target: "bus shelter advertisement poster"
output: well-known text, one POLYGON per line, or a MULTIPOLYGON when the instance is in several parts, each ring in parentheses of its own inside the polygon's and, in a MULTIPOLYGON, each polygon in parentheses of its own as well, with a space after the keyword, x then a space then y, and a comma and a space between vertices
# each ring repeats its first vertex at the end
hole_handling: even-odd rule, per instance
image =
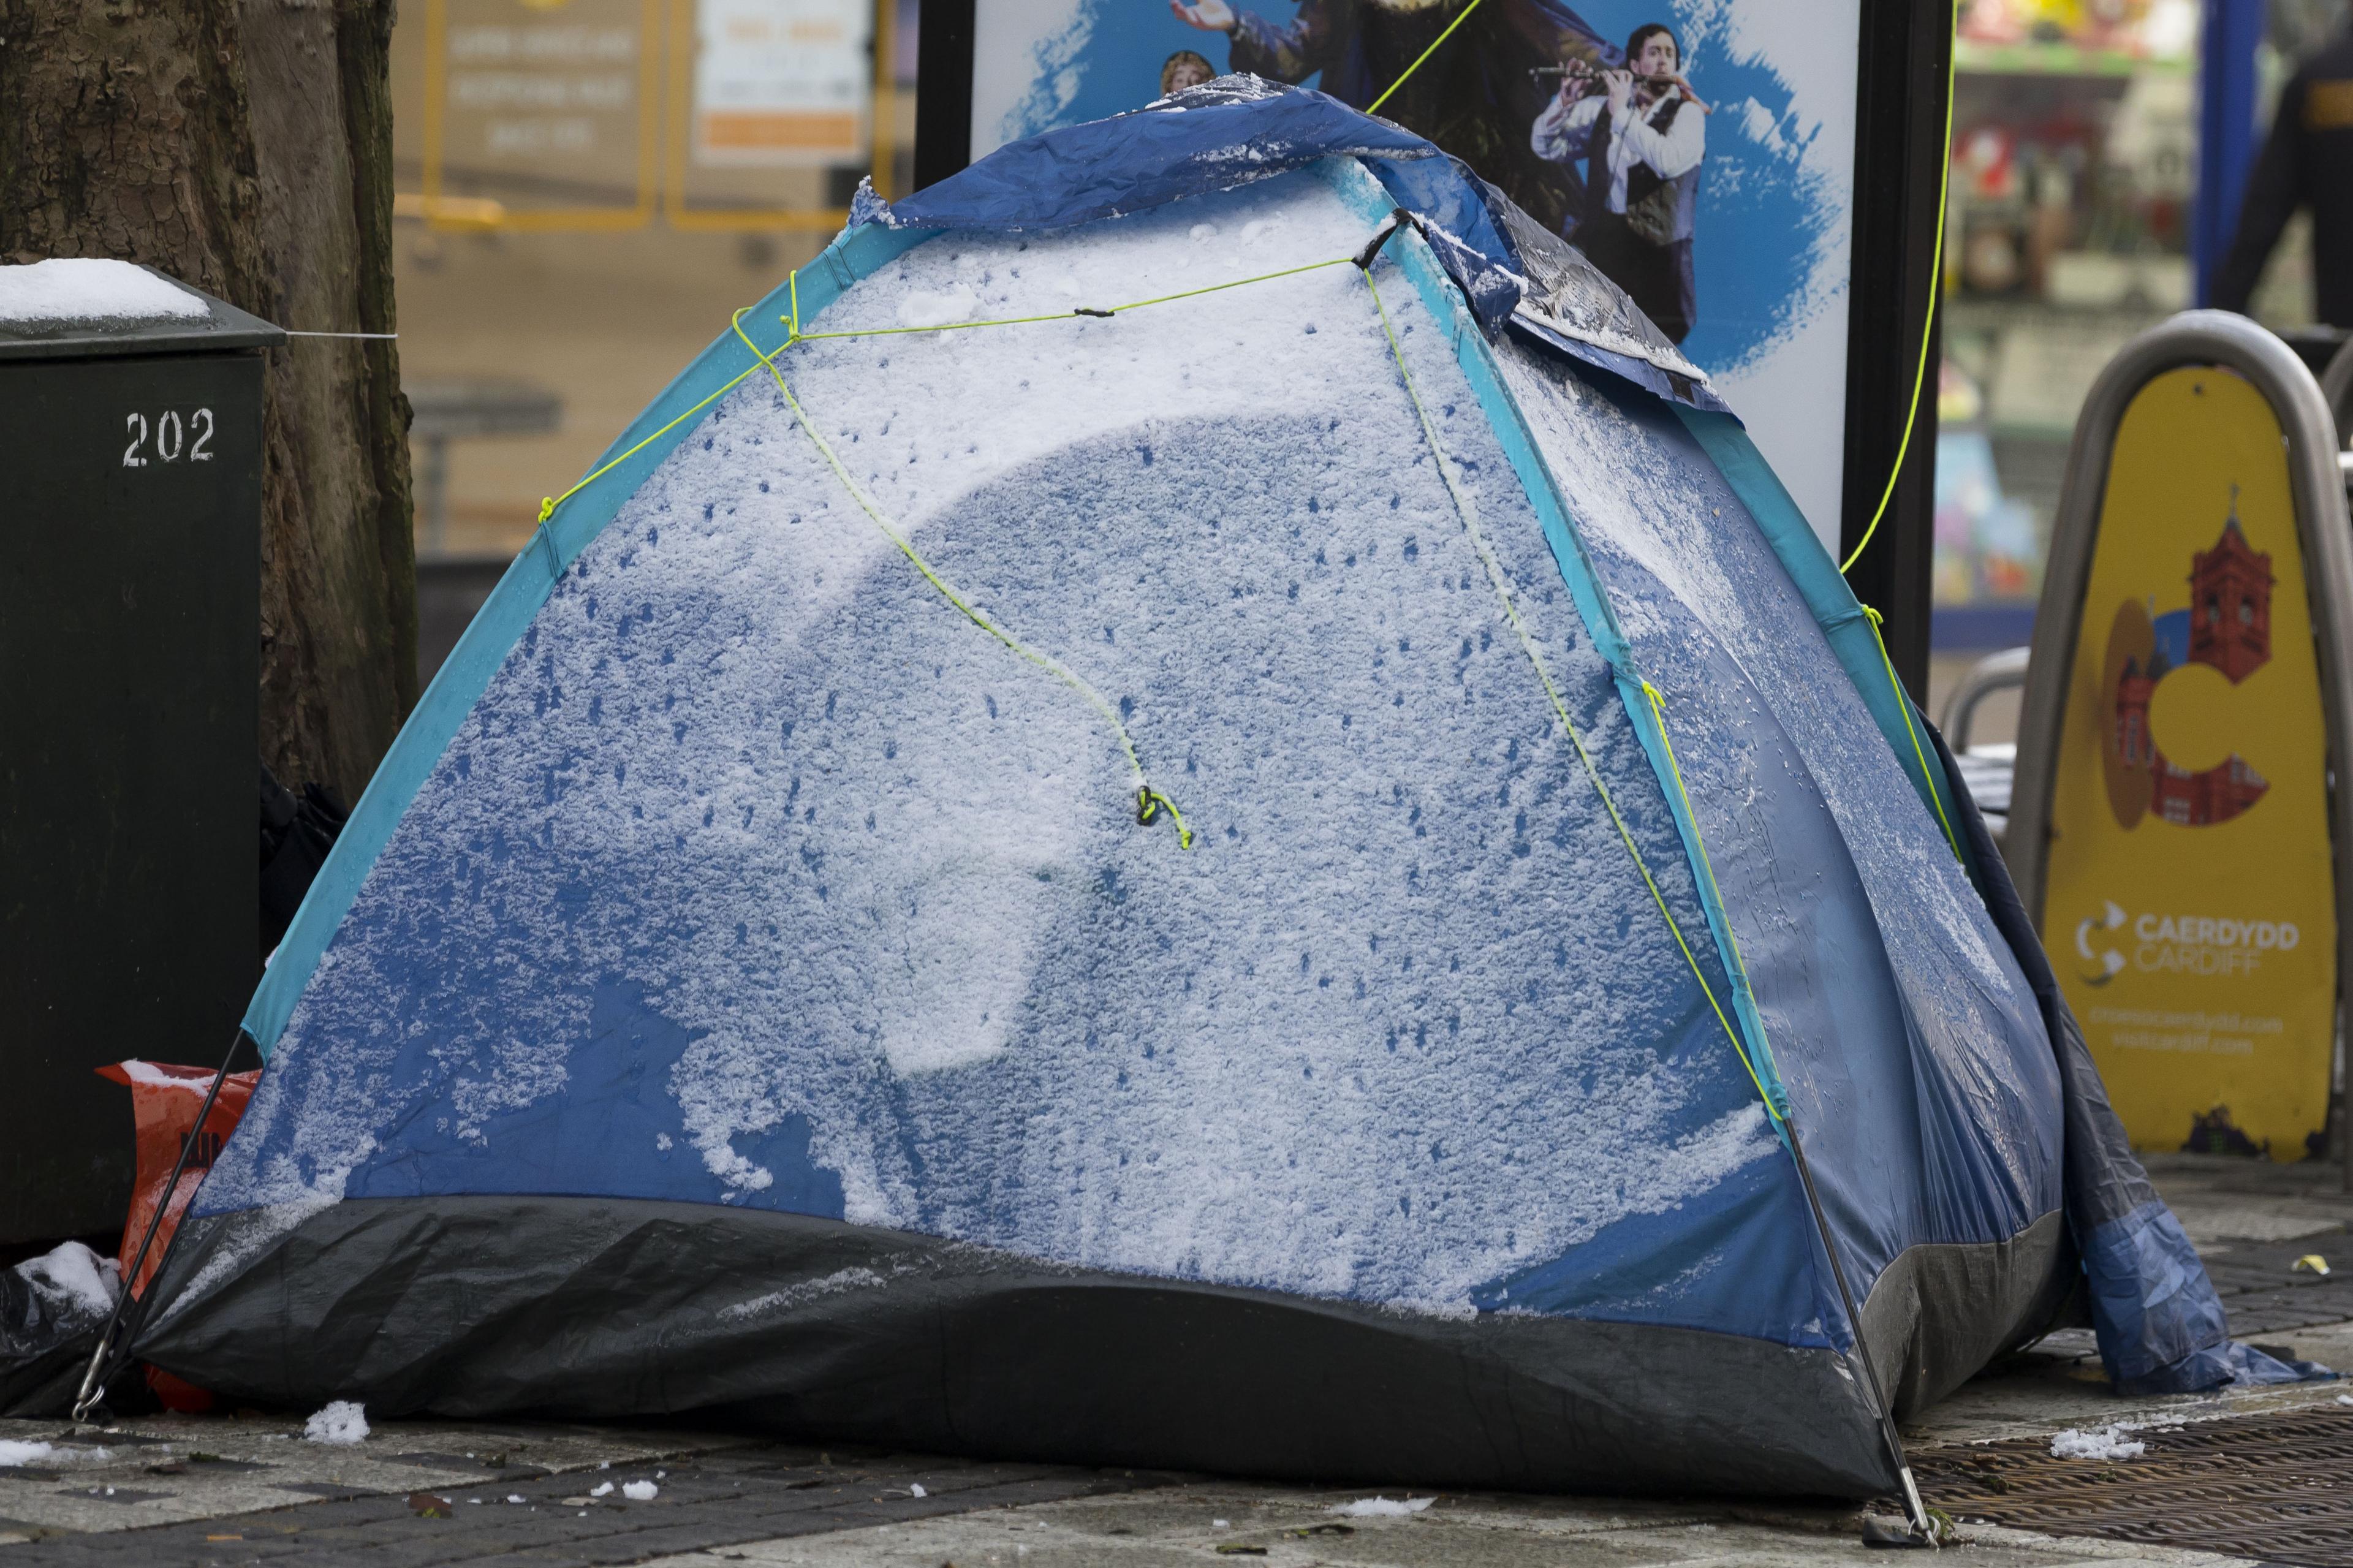
POLYGON ((1316 88, 1366 109, 1453 23, 1462 22, 1380 111, 1460 157, 1596 262, 1684 350, 1741 417, 1820 535, 1834 549, 1840 522, 1859 5, 1849 0, 976 0, 971 155, 1051 129, 1137 109, 1166 93, 1232 70, 1316 88))

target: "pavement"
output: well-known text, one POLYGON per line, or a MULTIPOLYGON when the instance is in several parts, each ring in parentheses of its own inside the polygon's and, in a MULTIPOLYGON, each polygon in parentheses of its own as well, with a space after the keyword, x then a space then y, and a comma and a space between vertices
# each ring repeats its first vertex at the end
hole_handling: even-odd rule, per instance
MULTIPOLYGON (((1864 1509, 1722 1500, 1609 1500, 1263 1484, 1211 1478, 816 1447, 682 1425, 595 1426, 522 1422, 378 1422, 364 1443, 339 1447, 306 1441, 301 1413, 242 1411, 210 1416, 162 1416, 71 1433, 58 1423, 0 1422, 0 1443, 49 1443, 50 1453, 1 1452, 0 1568, 58 1564, 353 1564, 425 1568, 459 1564, 807 1565, 811 1568, 1169 1568, 1244 1556, 1273 1565, 1422 1565, 1814 1564, 1856 1557, 1864 1509)), ((2353 1395, 2344 1384, 2316 1383, 2163 1399, 2123 1399, 2108 1390, 2087 1331, 2067 1331, 2006 1360, 1909 1425, 1904 1434, 1930 1497, 1959 1520, 1948 1547, 1986 1564, 2353 1563, 2353 1501, 2302 1508, 2303 1531, 2263 1533, 2262 1510, 2227 1506, 2234 1485, 2183 1486, 2191 1519, 2152 1532, 2128 1509, 2039 1515, 2085 1520, 2042 1533, 1970 1521, 1977 1511, 2015 1510, 2056 1471, 2061 1495, 2172 1474, 2208 1475, 2211 1460, 2167 1460, 2164 1444, 2200 1433, 2291 1434, 2330 1498, 2353 1447, 2353 1395), (2123 1422, 2150 1438, 2150 1455, 2113 1464, 2050 1460, 2052 1435, 2123 1422), (2215 1494, 2213 1543, 2241 1542, 2242 1555, 2200 1550, 2194 1510, 2215 1494)), ((2158 1155, 2151 1170, 2200 1249, 2242 1337, 2299 1357, 2353 1370, 2353 1208, 2337 1167, 2158 1155), (2294 1263, 2315 1253, 2344 1268, 2326 1276, 2294 1263)))

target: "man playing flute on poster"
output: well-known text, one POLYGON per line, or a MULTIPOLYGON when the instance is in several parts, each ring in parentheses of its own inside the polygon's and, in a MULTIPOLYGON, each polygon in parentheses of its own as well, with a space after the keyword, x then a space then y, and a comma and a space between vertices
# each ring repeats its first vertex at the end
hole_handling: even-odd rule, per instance
POLYGON ((1705 108, 1681 84, 1679 44, 1667 26, 1650 22, 1629 37, 1623 68, 1563 72, 1560 89, 1534 122, 1530 142, 1537 156, 1564 167, 1585 162, 1583 205, 1562 226, 1567 237, 1633 300, 1671 341, 1680 344, 1691 331, 1696 313, 1692 238, 1699 174, 1705 152, 1705 108))

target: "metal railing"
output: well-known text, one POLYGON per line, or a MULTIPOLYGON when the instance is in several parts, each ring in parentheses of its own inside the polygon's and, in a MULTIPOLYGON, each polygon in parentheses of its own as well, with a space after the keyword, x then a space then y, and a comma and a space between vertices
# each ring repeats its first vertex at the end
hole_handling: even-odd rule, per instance
POLYGON ((1985 699, 2000 691, 2023 688, 2026 682, 2031 649, 2024 647, 2004 649, 1987 656, 1971 667, 1947 699, 1937 721, 1949 747, 1957 753, 1968 752, 1968 738, 1975 713, 1985 699))

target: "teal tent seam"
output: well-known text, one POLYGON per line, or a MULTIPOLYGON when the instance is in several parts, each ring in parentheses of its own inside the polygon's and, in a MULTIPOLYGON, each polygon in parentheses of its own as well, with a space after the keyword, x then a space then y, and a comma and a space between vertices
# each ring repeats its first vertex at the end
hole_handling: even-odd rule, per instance
MULTIPOLYGON (((1906 728, 1906 707, 1915 725, 1926 720, 1892 683, 1880 640, 1854 593, 1811 527, 1741 426, 1729 416, 1676 406, 1675 413, 1741 502, 1793 583, 1923 805, 1941 823, 1958 822, 1953 784, 1939 763, 1922 763, 1935 752, 1923 738, 1915 751, 1915 731, 1906 728)), ((1974 886, 1983 894, 1985 879, 1969 846, 1962 841, 1954 846, 1974 886)))

